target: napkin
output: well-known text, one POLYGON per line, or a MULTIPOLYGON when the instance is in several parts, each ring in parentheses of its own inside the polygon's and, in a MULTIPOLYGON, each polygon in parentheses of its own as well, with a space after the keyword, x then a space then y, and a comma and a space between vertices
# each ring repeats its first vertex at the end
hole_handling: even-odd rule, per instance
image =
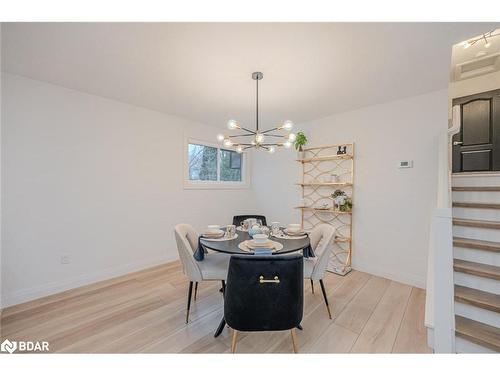
POLYGON ((272 253, 272 249, 266 248, 256 248, 254 251, 254 255, 271 255, 272 253))

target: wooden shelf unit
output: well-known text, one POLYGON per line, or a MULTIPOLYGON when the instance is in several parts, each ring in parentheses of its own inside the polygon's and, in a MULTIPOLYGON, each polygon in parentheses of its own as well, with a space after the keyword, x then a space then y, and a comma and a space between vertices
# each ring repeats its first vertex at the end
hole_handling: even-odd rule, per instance
POLYGON ((336 209, 331 194, 338 189, 343 190, 353 201, 354 167, 354 143, 307 148, 303 150, 305 154, 303 158, 295 160, 302 165, 302 181, 295 184, 301 187, 304 206, 298 206, 293 208, 301 210, 301 220, 303 228, 310 231, 319 224, 326 223, 334 227, 336 232, 335 238, 332 242, 333 253, 328 266, 328 270, 337 274, 344 275, 351 271, 352 245, 352 211, 347 212, 336 209), (339 146, 348 148, 346 154, 336 154, 339 146), (333 174, 338 175, 338 181, 327 182, 333 174), (328 208, 317 208, 322 204, 328 203, 328 208))

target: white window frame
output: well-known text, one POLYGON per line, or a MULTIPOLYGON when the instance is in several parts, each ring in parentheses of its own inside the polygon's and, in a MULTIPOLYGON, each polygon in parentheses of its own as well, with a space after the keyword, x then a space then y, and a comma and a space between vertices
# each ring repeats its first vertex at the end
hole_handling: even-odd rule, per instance
POLYGON ((186 137, 185 140, 183 150, 183 176, 184 174, 183 183, 184 189, 250 189, 250 159, 247 153, 242 153, 242 181, 219 181, 220 177, 220 150, 235 151, 228 148, 226 148, 219 144, 198 139, 186 137), (198 181, 189 179, 189 163, 188 150, 189 144, 196 144, 216 148, 217 150, 217 181, 198 181))

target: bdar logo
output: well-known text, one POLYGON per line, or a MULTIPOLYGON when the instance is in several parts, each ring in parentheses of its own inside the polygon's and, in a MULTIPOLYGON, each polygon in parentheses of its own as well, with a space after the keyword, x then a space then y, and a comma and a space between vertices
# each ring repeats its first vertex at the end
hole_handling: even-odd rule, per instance
POLYGON ((5 339, 0 346, 0 350, 3 352, 9 352, 11 355, 17 348, 17 342, 11 342, 10 340, 6 339, 5 339))

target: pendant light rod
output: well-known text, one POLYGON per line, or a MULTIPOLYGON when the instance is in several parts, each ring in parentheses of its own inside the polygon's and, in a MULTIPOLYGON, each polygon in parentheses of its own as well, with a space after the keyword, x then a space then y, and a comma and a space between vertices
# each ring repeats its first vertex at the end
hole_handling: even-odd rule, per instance
POLYGON ((252 73, 252 80, 253 78, 256 82, 256 134, 259 130, 259 86, 258 83, 260 82, 258 81, 263 79, 263 73, 261 72, 256 72, 252 73))

